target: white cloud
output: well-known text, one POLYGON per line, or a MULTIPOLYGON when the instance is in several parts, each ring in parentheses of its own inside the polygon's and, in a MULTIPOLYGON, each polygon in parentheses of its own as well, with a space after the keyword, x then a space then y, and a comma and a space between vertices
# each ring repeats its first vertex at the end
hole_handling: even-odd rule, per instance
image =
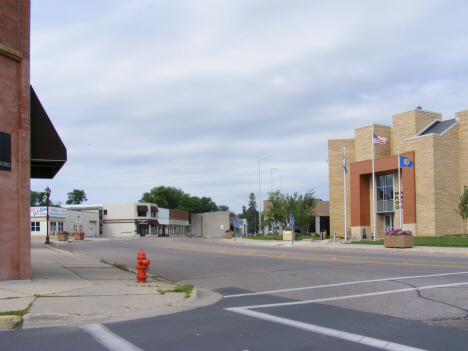
POLYGON ((32 3, 31 82, 68 150, 68 162, 54 180, 31 180, 32 190, 39 190, 49 185, 53 190, 52 201, 65 201, 67 192, 75 188, 85 190, 91 203, 138 201, 142 193, 158 185, 175 186, 194 196, 207 196, 239 213, 253 191, 258 199, 258 156, 268 157, 261 164, 262 200, 271 186, 271 167, 280 167, 273 171, 273 181, 278 188, 283 174, 283 191, 303 193, 312 187, 317 197, 328 199, 327 139, 353 137, 355 127, 375 122, 389 125, 393 114, 421 105, 426 109, 442 112, 445 118, 453 118, 455 111, 466 108, 468 36, 464 28, 467 8, 464 2, 424 1, 270 1, 258 0, 208 1, 116 0, 61 2, 45 0, 32 3))

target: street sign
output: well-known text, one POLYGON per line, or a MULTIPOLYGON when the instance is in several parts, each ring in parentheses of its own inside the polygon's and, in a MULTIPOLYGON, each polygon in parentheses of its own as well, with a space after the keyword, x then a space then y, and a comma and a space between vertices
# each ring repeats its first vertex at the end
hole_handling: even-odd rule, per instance
POLYGON ((291 226, 294 226, 294 218, 291 218, 291 226))
POLYGON ((236 224, 236 220, 233 221, 233 226, 236 227, 237 227, 236 224))

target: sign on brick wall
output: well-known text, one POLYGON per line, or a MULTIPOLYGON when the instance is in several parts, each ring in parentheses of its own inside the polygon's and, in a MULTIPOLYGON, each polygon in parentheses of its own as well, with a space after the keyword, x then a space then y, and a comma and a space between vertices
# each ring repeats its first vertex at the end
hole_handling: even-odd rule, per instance
POLYGON ((11 135, 7 133, 1 132, 0 133, 0 170, 7 171, 11 171, 11 135))

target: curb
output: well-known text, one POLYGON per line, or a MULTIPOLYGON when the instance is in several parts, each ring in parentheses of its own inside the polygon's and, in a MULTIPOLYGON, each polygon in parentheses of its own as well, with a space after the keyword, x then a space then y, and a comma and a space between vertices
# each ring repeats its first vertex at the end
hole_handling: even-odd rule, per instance
POLYGON ((4 316, 0 316, 0 330, 4 330, 15 329, 18 325, 22 323, 22 319, 20 316, 10 315, 6 315, 4 316))

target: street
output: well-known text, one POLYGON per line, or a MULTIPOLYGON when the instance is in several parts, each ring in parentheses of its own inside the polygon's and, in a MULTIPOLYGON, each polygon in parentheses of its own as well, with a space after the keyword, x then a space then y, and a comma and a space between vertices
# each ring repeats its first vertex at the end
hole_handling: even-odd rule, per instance
POLYGON ((197 238, 137 238, 130 240, 110 240, 61 243, 61 248, 135 268, 137 252, 142 248, 151 262, 149 272, 169 280, 205 288, 222 293, 225 298, 217 304, 191 311, 158 317, 115 323, 73 331, 67 328, 33 329, 3 332, 1 349, 46 350, 65 348, 72 350, 88 349, 93 350, 119 349, 148 350, 339 350, 393 349, 456 350, 464 349, 468 336, 468 324, 466 319, 468 308, 468 256, 406 252, 402 250, 383 251, 303 247, 247 246, 197 238), (106 346, 96 336, 107 332, 118 340, 121 348, 106 346))

